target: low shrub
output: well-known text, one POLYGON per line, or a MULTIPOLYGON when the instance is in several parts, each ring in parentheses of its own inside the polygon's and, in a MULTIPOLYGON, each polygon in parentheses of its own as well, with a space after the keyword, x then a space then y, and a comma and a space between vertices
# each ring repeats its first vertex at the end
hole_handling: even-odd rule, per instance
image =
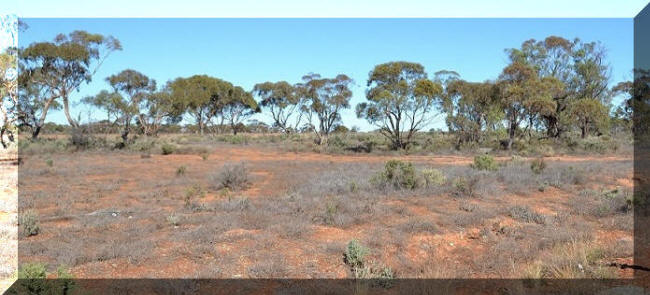
POLYGON ((531 166, 530 167, 533 173, 537 174, 541 174, 544 170, 546 168, 546 164, 543 159, 544 158, 537 158, 531 162, 531 166))
POLYGON ((35 212, 29 210, 19 216, 18 222, 21 229, 22 234, 25 236, 33 236, 38 234, 40 230, 39 219, 35 212))
POLYGON ((547 223, 547 219, 545 215, 540 214, 534 211, 527 206, 514 206, 509 209, 509 216, 515 219, 530 223, 545 224, 547 223))
POLYGON ((365 261, 366 256, 369 254, 369 249, 360 244, 357 240, 351 240, 348 244, 346 250, 344 254, 345 263, 353 269, 363 268, 365 261))
POLYGON ((18 280, 7 292, 7 294, 73 294, 77 287, 71 274, 62 266, 57 267, 56 273, 54 276, 47 273, 47 265, 40 263, 29 263, 21 265, 18 271, 18 280), (50 278, 57 278, 55 279, 47 279, 50 278))
POLYGON ((474 157, 474 163, 470 166, 473 168, 479 170, 491 171, 495 171, 498 170, 498 165, 492 156, 488 155, 479 155, 474 157))
POLYGON ((440 170, 432 168, 426 168, 428 169, 423 169, 421 172, 422 178, 424 179, 424 183, 426 187, 432 187, 439 186, 443 185, 446 181, 446 177, 445 176, 440 170))
POLYGON ((477 196, 477 186, 480 179, 476 176, 466 177, 460 176, 455 178, 452 182, 453 191, 452 194, 457 197, 473 197, 477 196))
POLYGON ((173 213, 168 216, 167 217, 167 222, 171 225, 175 227, 179 225, 180 224, 180 220, 179 216, 178 216, 174 213, 173 213))
POLYGON ((224 165, 222 169, 219 173, 212 176, 212 181, 216 189, 227 188, 233 190, 239 190, 247 188, 250 184, 249 175, 249 170, 243 162, 238 164, 228 164, 224 165))
POLYGON ((161 148, 162 155, 168 155, 173 154, 176 148, 174 147, 176 146, 166 143, 162 145, 161 148))
POLYGON ((176 173, 177 176, 181 176, 185 175, 186 171, 187 171, 187 167, 184 165, 182 165, 177 168, 176 173))
POLYGON ((380 187, 391 186, 396 189, 414 189, 418 187, 418 183, 414 166, 409 162, 403 162, 399 160, 388 160, 385 165, 384 170, 375 175, 371 180, 372 183, 380 187))

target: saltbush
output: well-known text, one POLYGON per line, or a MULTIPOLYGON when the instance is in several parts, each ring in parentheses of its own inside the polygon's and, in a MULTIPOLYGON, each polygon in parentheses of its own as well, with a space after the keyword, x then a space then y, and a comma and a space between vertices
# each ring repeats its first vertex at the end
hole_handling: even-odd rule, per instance
POLYGON ((213 175, 212 180, 213 184, 216 189, 220 189, 227 188, 233 190, 237 190, 244 189, 250 185, 249 174, 249 170, 243 162, 238 164, 226 164, 219 173, 213 175))
POLYGON ((440 170, 432 168, 426 168, 428 169, 423 169, 421 172, 422 178, 424 179, 424 183, 426 187, 432 187, 439 186, 443 185, 446 181, 446 177, 445 176, 440 170))

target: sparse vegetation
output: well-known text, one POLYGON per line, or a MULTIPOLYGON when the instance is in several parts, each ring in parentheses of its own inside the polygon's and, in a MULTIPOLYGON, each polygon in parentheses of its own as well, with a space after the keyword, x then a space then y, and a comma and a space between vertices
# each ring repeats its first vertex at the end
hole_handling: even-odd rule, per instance
MULTIPOLYGON (((73 273, 93 277, 140 274, 146 277, 261 278, 356 278, 358 286, 377 283, 388 289, 396 276, 408 278, 611 278, 628 275, 605 265, 632 258, 632 211, 648 202, 642 192, 632 193, 632 126, 631 121, 632 81, 610 88, 609 68, 600 44, 552 36, 542 40, 528 40, 519 48, 506 49, 508 62, 498 75, 482 82, 469 82, 453 71, 428 72, 420 63, 392 60, 374 66, 365 81, 354 81, 344 73, 324 78, 312 72, 293 82, 273 81, 256 84, 252 90, 204 74, 173 78, 162 85, 137 70, 125 69, 105 78, 108 88, 81 100, 82 104, 106 111, 108 118, 75 119, 70 115, 68 95, 89 82, 109 53, 122 48, 116 38, 77 31, 48 42, 34 42, 17 51, 11 62, 21 66, 16 94, 6 92, 6 98, 21 97, 20 103, 6 100, 16 122, 0 125, 0 141, 23 135, 15 144, 20 151, 19 205, 20 261, 46 261, 54 265, 70 265, 73 273), (379 129, 370 132, 346 125, 345 110, 352 108, 359 117, 379 129), (68 125, 45 122, 47 110, 63 108, 68 125), (365 100, 354 107, 350 104, 357 85, 365 85, 365 100), (624 96, 623 103, 615 112, 609 104, 616 95, 624 96), (261 111, 271 116, 272 122, 252 120, 261 111), (440 114, 445 125, 430 124, 440 114)), ((22 264, 17 277, 24 279, 58 278, 55 289, 42 280, 26 280, 20 284, 30 293, 68 293, 72 288, 70 271, 61 266, 52 274, 43 263, 22 264)), ((504 293, 522 290, 503 288, 504 293)), ((4 54, 0 66, 6 67, 4 54)))

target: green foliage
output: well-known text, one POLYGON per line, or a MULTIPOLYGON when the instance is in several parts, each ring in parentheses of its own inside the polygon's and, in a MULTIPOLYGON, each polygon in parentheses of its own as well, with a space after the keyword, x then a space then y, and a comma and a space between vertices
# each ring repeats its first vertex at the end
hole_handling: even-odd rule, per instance
POLYGON ((53 161, 52 159, 47 159, 46 162, 45 162, 48 167, 53 167, 54 162, 53 161))
POLYGON ((396 189, 414 189, 418 187, 419 183, 418 183, 414 166, 409 162, 403 162, 399 160, 390 160, 385 163, 384 170, 376 174, 371 180, 375 185, 382 187, 389 185, 396 189))
POLYGON ((479 178, 475 177, 467 177, 459 176, 452 181, 453 193, 456 197, 475 197, 479 178))
POLYGON ((546 163, 545 163, 543 158, 537 158, 531 162, 531 166, 530 167, 533 173, 537 174, 541 174, 544 170, 546 167, 546 163))
POLYGON ((382 130, 382 134, 392 141, 392 149, 406 149, 415 133, 430 120, 430 114, 436 105, 441 106, 443 89, 440 83, 427 79, 427 75, 422 64, 407 62, 388 62, 377 66, 370 72, 368 81, 367 102, 360 103, 356 108, 357 117, 365 119, 382 130))
POLYGON ((473 168, 479 170, 491 171, 495 171, 498 170, 499 166, 498 165, 492 156, 488 155, 479 155, 474 157, 474 163, 470 166, 473 168))
POLYGON ((173 145, 166 143, 161 146, 162 155, 168 155, 173 154, 176 149, 177 148, 173 145))
POLYGON ((357 240, 351 240, 348 244, 344 256, 345 261, 351 268, 356 269, 363 268, 365 263, 365 258, 369 253, 369 249, 360 244, 357 240))
POLYGON ((20 215, 18 220, 23 236, 33 236, 38 234, 40 230, 39 219, 36 213, 32 210, 28 210, 20 215))
POLYGON ((440 170, 433 168, 426 168, 421 171, 421 174, 424 180, 425 186, 428 187, 435 187, 443 185, 446 181, 446 178, 444 174, 440 170))
POLYGON ((9 294, 61 294, 65 295, 74 293, 77 287, 73 279, 73 277, 63 265, 56 268, 55 279, 48 279, 47 266, 41 263, 29 263, 21 265, 18 271, 18 281, 6 292, 9 294))

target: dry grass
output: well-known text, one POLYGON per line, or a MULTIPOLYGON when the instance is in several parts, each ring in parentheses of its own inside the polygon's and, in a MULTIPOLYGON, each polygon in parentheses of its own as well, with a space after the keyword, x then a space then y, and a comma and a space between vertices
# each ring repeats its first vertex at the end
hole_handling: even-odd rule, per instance
POLYGON ((611 277, 606 269, 597 267, 601 261, 629 257, 631 245, 625 242, 613 243, 613 248, 596 251, 597 229, 630 232, 631 212, 623 206, 628 195, 625 189, 611 193, 618 180, 628 176, 632 166, 630 161, 570 162, 545 160, 546 167, 538 174, 532 171, 528 160, 504 163, 501 159, 497 171, 478 171, 465 164, 435 164, 425 158, 409 158, 417 174, 428 169, 438 170, 436 185, 422 185, 409 189, 372 185, 371 177, 384 169, 384 162, 373 158, 327 158, 312 154, 272 154, 275 147, 251 147, 252 143, 231 154, 231 143, 216 143, 189 136, 172 139, 177 148, 173 154, 164 156, 153 152, 149 158, 140 158, 141 151, 113 151, 109 159, 106 152, 88 151, 27 157, 21 169, 19 212, 33 210, 39 214, 41 232, 35 236, 20 238, 21 261, 40 261, 53 265, 67 264, 73 273, 106 274, 115 263, 125 276, 162 277, 276 278, 285 277, 333 278, 352 277, 342 257, 348 242, 355 238, 371 250, 372 271, 389 267, 393 276, 401 278, 503 278, 520 277, 522 273, 532 277, 611 277), (585 262, 585 272, 571 268, 574 262, 585 262), (227 161, 234 162, 246 159, 246 165, 231 164, 222 167, 227 161), (46 165, 45 157, 53 160, 52 168, 46 165), (205 158, 198 154, 217 150, 205 158), (180 266, 194 271, 180 273, 180 266), (548 261, 553 254, 564 257, 548 261), (459 182, 455 179, 465 179, 464 187, 459 182))

